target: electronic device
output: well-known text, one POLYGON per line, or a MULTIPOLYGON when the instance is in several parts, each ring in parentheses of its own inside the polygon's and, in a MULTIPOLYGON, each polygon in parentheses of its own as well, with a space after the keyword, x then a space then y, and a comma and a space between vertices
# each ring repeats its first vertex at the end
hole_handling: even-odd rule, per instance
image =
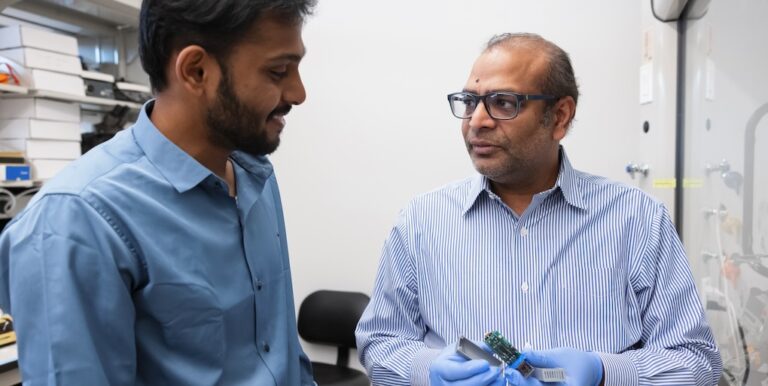
POLYGON ((116 82, 114 85, 114 93, 115 99, 133 102, 142 104, 153 98, 151 88, 145 85, 125 82, 116 82))
POLYGON ((489 346, 498 357, 509 366, 518 370, 523 376, 528 377, 533 373, 533 367, 525 361, 525 356, 506 340, 500 332, 496 331, 485 333, 484 339, 485 343, 489 346))
POLYGON ((485 360, 492 366, 500 367, 504 364, 502 361, 464 337, 462 335, 458 341, 456 347, 456 352, 467 359, 472 360, 485 360))
POLYGON ((83 79, 86 87, 85 92, 87 96, 97 97, 111 99, 115 99, 115 94, 113 89, 115 80, 114 76, 107 74, 91 71, 82 71, 81 76, 83 79))
POLYGON ((525 377, 532 376, 543 382, 561 382, 565 381, 565 371, 561 368, 536 368, 530 365, 525 359, 525 354, 520 353, 512 344, 508 342, 500 332, 496 331, 485 333, 484 340, 497 356, 507 365, 519 371, 525 377))

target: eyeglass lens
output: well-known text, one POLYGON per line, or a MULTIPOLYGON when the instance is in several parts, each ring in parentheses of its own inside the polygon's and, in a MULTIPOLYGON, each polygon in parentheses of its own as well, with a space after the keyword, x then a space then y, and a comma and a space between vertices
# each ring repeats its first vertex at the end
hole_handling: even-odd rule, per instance
POLYGON ((483 97, 468 93, 460 93, 452 95, 450 99, 452 111, 454 115, 460 118, 470 118, 476 109, 480 99, 483 98, 486 110, 488 111, 492 118, 499 119, 509 119, 515 117, 518 111, 518 99, 516 95, 512 94, 491 93, 483 97))

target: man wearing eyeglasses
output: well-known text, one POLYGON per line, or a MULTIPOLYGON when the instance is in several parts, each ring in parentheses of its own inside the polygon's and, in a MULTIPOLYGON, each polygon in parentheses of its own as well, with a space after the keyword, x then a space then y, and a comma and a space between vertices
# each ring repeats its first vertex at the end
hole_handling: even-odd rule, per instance
POLYGON ((447 95, 452 113, 459 119, 468 152, 479 175, 417 197, 403 210, 386 243, 370 304, 357 327, 359 356, 375 385, 542 385, 535 375, 525 377, 513 365, 501 370, 482 360, 468 360, 455 351, 456 341, 462 336, 479 341, 487 331, 498 330, 520 350, 533 368, 563 368, 567 379, 559 385, 715 385, 721 375, 721 359, 705 317, 681 243, 663 205, 639 190, 573 169, 561 144, 576 113, 578 90, 569 57, 560 47, 533 34, 502 34, 491 39, 475 63, 463 91, 447 95))

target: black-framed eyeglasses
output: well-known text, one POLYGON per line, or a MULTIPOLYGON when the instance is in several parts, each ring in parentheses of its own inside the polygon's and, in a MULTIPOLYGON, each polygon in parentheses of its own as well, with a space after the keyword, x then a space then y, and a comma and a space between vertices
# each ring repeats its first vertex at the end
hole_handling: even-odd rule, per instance
POLYGON ((467 119, 471 117, 480 102, 482 101, 489 116, 494 119, 501 120, 508 120, 513 119, 518 115, 522 101, 537 100, 552 100, 557 98, 555 96, 530 94, 520 94, 509 92, 494 92, 483 95, 479 95, 468 92, 458 92, 447 95, 452 113, 455 117, 462 119, 467 119))

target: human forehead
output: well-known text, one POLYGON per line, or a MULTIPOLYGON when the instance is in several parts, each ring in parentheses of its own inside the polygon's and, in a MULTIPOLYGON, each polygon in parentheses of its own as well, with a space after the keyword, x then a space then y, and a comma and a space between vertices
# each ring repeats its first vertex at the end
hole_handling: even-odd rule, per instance
POLYGON ((545 58, 534 50, 527 48, 514 48, 498 47, 487 51, 480 55, 475 62, 463 90, 480 94, 497 91, 506 91, 522 93, 539 92, 538 87, 547 67, 545 58))

